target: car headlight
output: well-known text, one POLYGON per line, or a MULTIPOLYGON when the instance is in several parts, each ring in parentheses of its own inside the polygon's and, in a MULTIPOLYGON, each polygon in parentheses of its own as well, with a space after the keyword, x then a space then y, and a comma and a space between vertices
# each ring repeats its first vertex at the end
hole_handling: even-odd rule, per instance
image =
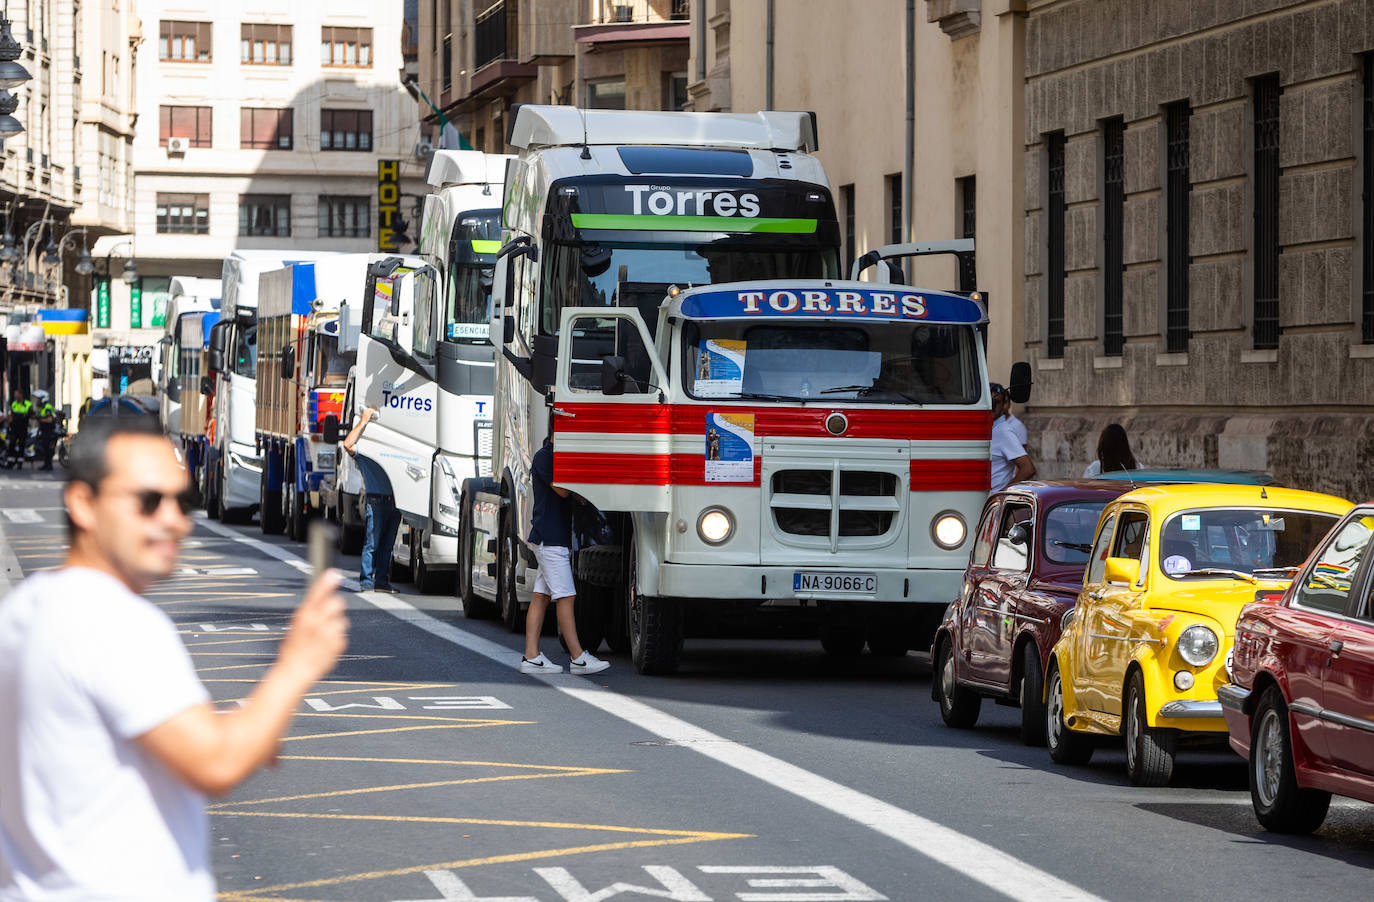
POLYGON ((734 525, 733 520, 728 512, 720 508, 709 508, 700 515, 697 522, 697 530, 701 539, 708 544, 717 545, 724 543, 732 534, 734 525))
POLYGON ((959 514, 953 511, 946 511, 939 514, 932 520, 931 529, 932 537, 938 546, 947 550, 953 550, 957 548, 964 542, 967 532, 965 521, 959 514))
POLYGON ((1217 635, 1210 628, 1200 625, 1194 625, 1184 630, 1178 639, 1178 649, 1181 656, 1187 663, 1195 667, 1205 666, 1213 660, 1219 651, 1219 641, 1217 635))

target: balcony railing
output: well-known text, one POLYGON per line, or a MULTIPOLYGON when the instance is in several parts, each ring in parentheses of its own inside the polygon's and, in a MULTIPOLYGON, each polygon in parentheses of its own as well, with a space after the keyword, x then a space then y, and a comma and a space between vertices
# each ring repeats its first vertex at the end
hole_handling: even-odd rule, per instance
POLYGON ((670 21, 684 21, 690 18, 691 0, 592 0, 593 13, 591 21, 597 24, 622 24, 670 21))
POLYGON ((507 45, 508 29, 507 6, 504 0, 493 5, 477 16, 475 23, 474 48, 474 67, 478 68, 497 60, 511 58, 507 45))

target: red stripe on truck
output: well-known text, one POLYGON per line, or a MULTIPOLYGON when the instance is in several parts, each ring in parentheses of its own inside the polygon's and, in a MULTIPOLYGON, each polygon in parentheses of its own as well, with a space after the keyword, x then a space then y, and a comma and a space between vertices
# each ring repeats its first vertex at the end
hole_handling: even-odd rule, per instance
POLYGON ((848 428, 840 438, 918 440, 990 440, 992 418, 990 411, 958 411, 849 409, 821 404, 808 407, 766 407, 695 404, 664 405, 649 403, 560 402, 557 409, 571 416, 556 417, 555 430, 560 433, 705 435, 705 416, 709 412, 752 414, 755 418, 755 434, 759 437, 832 437, 825 427, 826 418, 838 410, 848 419, 848 428))
POLYGON ((988 492, 990 488, 990 462, 985 459, 960 459, 956 460, 911 460, 910 465, 910 490, 914 492, 921 491, 973 491, 988 492))
POLYGON ((759 485, 761 470, 761 457, 755 456, 753 482, 708 482, 705 478, 705 454, 620 454, 593 452, 565 452, 554 449, 554 480, 556 484, 665 485, 694 486, 708 485, 737 486, 759 485))

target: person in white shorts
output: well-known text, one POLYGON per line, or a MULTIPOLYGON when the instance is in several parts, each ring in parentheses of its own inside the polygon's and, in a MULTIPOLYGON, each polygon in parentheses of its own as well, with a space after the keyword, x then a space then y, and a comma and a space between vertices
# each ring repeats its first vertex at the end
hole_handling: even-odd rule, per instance
POLYGON ((549 602, 554 600, 559 629, 573 658, 569 665, 569 672, 586 676, 606 670, 610 665, 582 648, 577 636, 574 611, 576 590, 571 566, 572 514, 568 500, 569 490, 553 485, 553 450, 551 438, 547 440, 533 458, 531 468, 533 491, 532 523, 528 543, 538 563, 538 570, 526 622, 526 647, 519 669, 524 673, 559 673, 563 670, 539 651, 538 643, 549 602))

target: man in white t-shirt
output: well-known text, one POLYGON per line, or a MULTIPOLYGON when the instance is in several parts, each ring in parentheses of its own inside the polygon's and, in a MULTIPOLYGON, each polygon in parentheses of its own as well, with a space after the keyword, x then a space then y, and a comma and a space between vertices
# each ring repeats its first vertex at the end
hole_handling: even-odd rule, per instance
POLYGON ((140 594, 173 571, 180 541, 190 532, 187 476, 155 422, 139 417, 89 418, 73 441, 64 496, 72 545, 62 568, 32 576, 0 600, 0 902, 115 900, 126 902, 209 902, 215 898, 203 794, 223 794, 272 759, 304 692, 332 669, 347 640, 347 621, 333 570, 314 582, 296 612, 275 664, 242 707, 217 715, 170 618, 140 594))
POLYGON ((1032 478, 1037 471, 1025 447, 1025 428, 1020 421, 1010 414, 1011 400, 1009 391, 1000 384, 992 383, 991 388, 994 416, 991 443, 991 491, 998 491, 1013 483, 1032 478))

